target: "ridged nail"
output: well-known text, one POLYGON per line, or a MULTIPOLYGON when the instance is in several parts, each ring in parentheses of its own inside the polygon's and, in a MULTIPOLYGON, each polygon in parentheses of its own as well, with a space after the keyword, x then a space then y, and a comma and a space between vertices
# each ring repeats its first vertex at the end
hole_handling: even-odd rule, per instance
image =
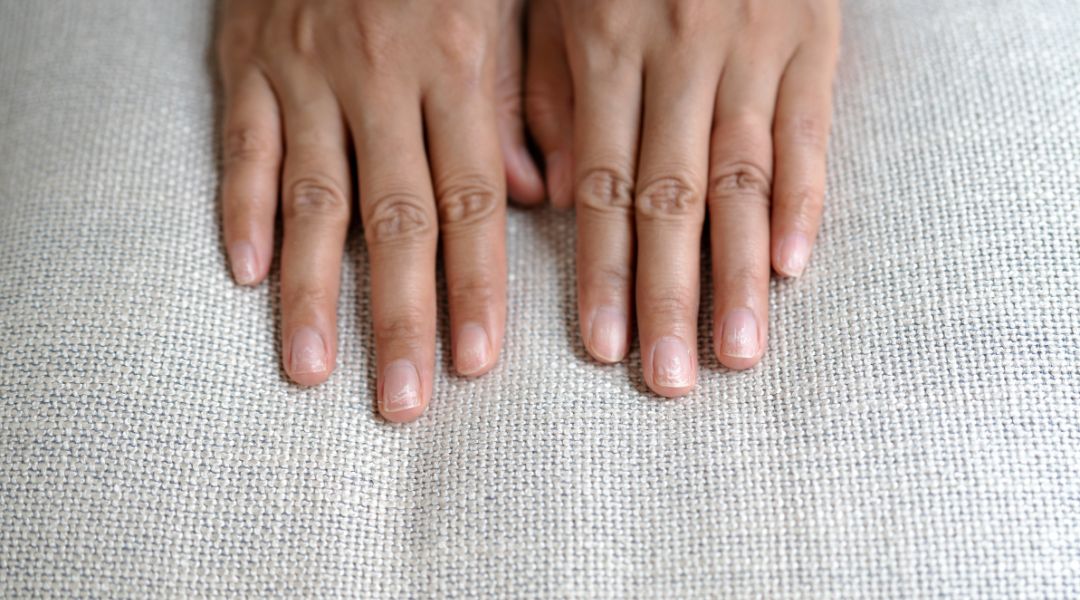
POLYGON ((759 353, 759 341, 757 321, 752 311, 746 308, 738 308, 728 312, 723 320, 721 336, 721 354, 734 358, 752 358, 759 353))
POLYGON ((292 338, 290 360, 292 374, 321 373, 327 371, 326 350, 324 341, 319 333, 313 328, 305 326, 295 330, 292 338))
POLYGON ((685 342, 675 336, 666 336, 659 339, 654 345, 652 363, 654 385, 671 388, 682 388, 691 386, 691 357, 689 349, 685 342))
POLYGON ((420 405, 420 385, 418 372, 414 365, 407 360, 402 359, 390 363, 383 370, 383 389, 382 410, 386 413, 398 412, 414 408, 420 405))
POLYGON ((256 262, 256 258, 254 247, 248 242, 244 241, 234 242, 230 248, 229 257, 235 282, 241 285, 250 285, 255 283, 257 275, 256 262))
POLYGON ((810 248, 808 238, 802 232, 793 232, 782 239, 778 247, 778 264, 781 274, 790 277, 799 277, 804 271, 809 260, 810 248))
POLYGON ((488 336, 482 325, 471 322, 462 325, 457 333, 457 340, 455 348, 455 358, 457 370, 461 375, 472 375, 484 369, 489 363, 491 359, 491 350, 488 336))
POLYGON ((595 310, 592 318, 589 342, 590 348, 595 357, 605 362, 617 362, 623 359, 627 351, 627 318, 624 312, 612 307, 601 307, 595 310))

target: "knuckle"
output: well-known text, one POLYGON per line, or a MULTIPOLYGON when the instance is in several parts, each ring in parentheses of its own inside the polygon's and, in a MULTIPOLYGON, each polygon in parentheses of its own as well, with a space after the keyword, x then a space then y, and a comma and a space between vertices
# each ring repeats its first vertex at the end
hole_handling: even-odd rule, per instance
POLYGON ((530 127, 542 127, 550 123, 557 123, 560 115, 560 107, 570 105, 572 99, 567 95, 561 98, 557 98, 548 87, 537 84, 532 84, 526 87, 524 98, 525 115, 530 127))
POLYGON ((597 0, 581 19, 581 26, 574 28, 577 32, 574 44, 577 48, 575 54, 582 63, 587 73, 606 73, 629 65, 631 56, 636 56, 634 49, 637 43, 633 36, 628 36, 627 32, 633 28, 633 12, 624 10, 619 2, 603 1, 597 0))
POLYGON ((696 216, 703 215, 702 193, 690 182, 689 178, 682 176, 664 176, 649 182, 641 187, 636 197, 636 213, 639 218, 651 220, 683 219, 696 216))
POLYGON ((348 200, 344 192, 328 178, 321 176, 307 176, 293 181, 289 187, 284 205, 284 217, 289 218, 317 217, 337 220, 348 220, 349 210, 348 200))
POLYGON ((495 304, 496 299, 496 279, 489 273, 479 271, 447 279, 447 295, 451 306, 462 307, 466 306, 477 309, 495 304))
POLYGON ((589 288, 603 290, 621 296, 629 296, 633 288, 633 274, 630 264, 606 263, 592 266, 587 276, 589 288))
POLYGON ((281 300, 284 308, 290 312, 299 312, 313 309, 321 310, 328 306, 336 305, 336 300, 327 289, 308 284, 292 287, 287 290, 283 287, 281 300))
POLYGON ((825 119, 811 116, 800 115, 781 118, 777 119, 777 132, 783 137, 791 140, 799 146, 807 147, 823 154, 827 150, 828 124, 825 119))
POLYGON ((632 64, 630 58, 633 54, 628 46, 624 35, 612 37, 605 33, 598 33, 596 37, 583 42, 578 56, 582 62, 584 72, 590 74, 609 74, 617 72, 625 72, 627 67, 632 64))
POLYGON ((633 16, 632 11, 621 10, 620 3, 610 0, 596 0, 592 5, 584 17, 584 30, 588 32, 588 37, 605 45, 617 44, 626 38, 626 32, 633 16))
POLYGON ((734 200, 748 200, 767 204, 771 195, 771 180, 764 169, 750 162, 740 161, 724 165, 714 170, 709 186, 709 196, 711 202, 728 202, 734 200))
POLYGON ((738 22, 746 28, 756 28, 766 24, 772 9, 767 3, 760 0, 741 0, 737 5, 736 9, 738 18, 738 22))
POLYGON ((512 117, 514 122, 520 122, 522 115, 522 91, 520 87, 520 72, 507 72, 501 74, 495 86, 495 104, 500 115, 504 117, 512 117))
POLYGON ((537 89, 538 85, 526 85, 523 101, 526 116, 529 120, 550 116, 554 111, 554 103, 550 94, 545 90, 537 89))
POLYGON ((683 288, 667 288, 669 289, 646 291, 642 300, 642 312, 654 321, 663 322, 688 322, 697 314, 698 306, 697 294, 694 290, 683 288))
POLYGON ((466 82, 474 82, 479 80, 485 63, 487 36, 477 25, 475 20, 455 10, 450 10, 443 17, 435 41, 446 66, 455 77, 461 78, 466 82))
POLYGON ((824 195, 822 191, 812 186, 803 185, 782 193, 778 193, 778 204, 789 211, 793 212, 795 217, 802 220, 808 220, 811 216, 821 212, 824 204, 824 195))
POLYGON ((378 244, 386 244, 415 241, 434 234, 435 228, 430 210, 418 196, 410 193, 392 193, 375 200, 365 223, 365 236, 372 242, 378 244))
POLYGON ((705 11, 700 0, 669 0, 667 7, 667 25, 676 38, 686 38, 700 30, 705 11))
POLYGON ((757 294, 760 290, 767 289, 771 275, 768 261, 764 263, 757 269, 745 265, 722 270, 721 274, 713 284, 717 296, 724 295, 734 295, 757 294))
POLYGON ((226 166, 238 163, 263 163, 276 161, 278 156, 277 144, 273 143, 269 136, 250 126, 240 126, 230 129, 225 136, 223 146, 223 158, 226 166))
POLYGON ((456 183, 444 186, 437 196, 437 203, 441 223, 449 230, 467 228, 486 222, 496 214, 500 205, 500 200, 495 186, 481 176, 470 176, 461 179, 456 183))
POLYGON ((397 345, 403 345, 407 347, 421 347, 428 328, 423 325, 424 317, 420 310, 414 309, 400 311, 390 316, 377 319, 374 324, 374 333, 378 344, 392 342, 397 345))
POLYGON ((583 209, 606 215, 613 214, 626 215, 633 207, 633 185, 630 178, 617 169, 606 167, 599 167, 588 170, 580 180, 577 190, 577 205, 583 209))
POLYGON ((395 67, 394 63, 399 54, 399 42, 395 30, 382 18, 369 14, 370 5, 366 3, 353 3, 353 14, 351 20, 344 23, 334 31, 334 43, 345 48, 347 53, 354 53, 362 64, 372 68, 376 72, 383 70, 392 71, 395 67))
POLYGON ((315 17, 310 6, 304 6, 298 10, 290 25, 291 26, 289 32, 291 39, 292 46, 299 55, 307 57, 312 57, 316 52, 316 46, 315 17))

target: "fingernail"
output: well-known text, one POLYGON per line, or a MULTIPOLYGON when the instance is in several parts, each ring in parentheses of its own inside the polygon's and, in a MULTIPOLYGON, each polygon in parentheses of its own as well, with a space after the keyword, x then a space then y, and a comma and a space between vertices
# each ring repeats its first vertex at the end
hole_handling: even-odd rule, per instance
POLYGON ((786 236, 778 246, 780 274, 790 277, 797 277, 801 275, 807 266, 810 250, 809 242, 806 236, 800 232, 795 232, 786 236))
POLYGON ((606 362, 618 362, 624 357, 627 351, 627 320, 625 314, 620 310, 610 307, 600 307, 594 311, 591 326, 589 342, 593 354, 599 359, 606 362))
POLYGON ((687 346, 681 339, 671 336, 666 336, 657 341, 654 346, 652 364, 654 385, 672 388, 683 388, 691 385, 691 359, 690 352, 687 346))
POLYGON ((455 351, 455 357, 458 372, 463 375, 469 375, 479 372, 488 365, 491 353, 489 339, 485 329, 479 324, 470 322, 463 325, 457 333, 457 341, 455 351))
POLYGON ((327 370, 325 344, 321 336, 315 329, 306 326, 300 328, 293 334, 291 346, 291 369, 294 374, 321 373, 327 370))
POLYGON ((757 355, 759 350, 758 327, 753 312, 746 308, 738 308, 728 312, 723 321, 721 340, 721 353, 726 356, 736 358, 751 358, 757 355))
POLYGON ((255 263, 256 259, 254 248, 249 242, 243 241, 233 243, 229 252, 229 256, 235 281, 241 285, 249 285, 254 284, 257 276, 255 263))
POLYGON ((388 413, 403 411, 420 405, 420 388, 419 377, 416 367, 410 362, 403 359, 392 362, 385 367, 383 374, 383 393, 382 408, 383 412, 388 413))

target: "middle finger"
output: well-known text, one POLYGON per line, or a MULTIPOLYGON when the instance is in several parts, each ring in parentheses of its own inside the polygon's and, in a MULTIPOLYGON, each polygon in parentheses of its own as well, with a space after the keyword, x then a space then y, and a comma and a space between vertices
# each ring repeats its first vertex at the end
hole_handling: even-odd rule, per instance
POLYGON ((643 135, 635 205, 638 244, 637 295, 638 326, 645 380, 652 390, 666 397, 686 394, 695 384, 697 363, 696 339, 699 296, 700 242, 705 211, 704 202, 708 157, 708 142, 718 68, 711 61, 689 58, 710 53, 683 52, 678 54, 652 57, 647 63, 643 135))

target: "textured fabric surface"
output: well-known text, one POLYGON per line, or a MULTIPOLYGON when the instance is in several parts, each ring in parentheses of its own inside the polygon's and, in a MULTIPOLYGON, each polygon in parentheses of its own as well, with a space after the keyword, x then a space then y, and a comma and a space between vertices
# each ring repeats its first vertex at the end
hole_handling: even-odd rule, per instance
POLYGON ((214 9, 209 1, 0 0, 0 596, 291 595, 372 597, 1064 597, 1080 595, 1080 127, 1080 2, 875 0, 847 3, 825 223, 811 268, 801 281, 772 283, 771 346, 760 367, 738 374, 719 367, 703 335, 700 386, 688 399, 665 401, 646 393, 636 349, 625 365, 591 363, 575 335, 573 214, 514 210, 510 217, 508 338, 499 368, 480 380, 450 374, 443 304, 436 397, 426 417, 408 426, 389 426, 375 415, 367 263, 359 230, 350 237, 343 277, 339 365, 329 383, 310 391, 288 384, 278 365, 277 278, 252 291, 232 285, 223 256, 217 203, 216 88, 210 57, 214 9))

